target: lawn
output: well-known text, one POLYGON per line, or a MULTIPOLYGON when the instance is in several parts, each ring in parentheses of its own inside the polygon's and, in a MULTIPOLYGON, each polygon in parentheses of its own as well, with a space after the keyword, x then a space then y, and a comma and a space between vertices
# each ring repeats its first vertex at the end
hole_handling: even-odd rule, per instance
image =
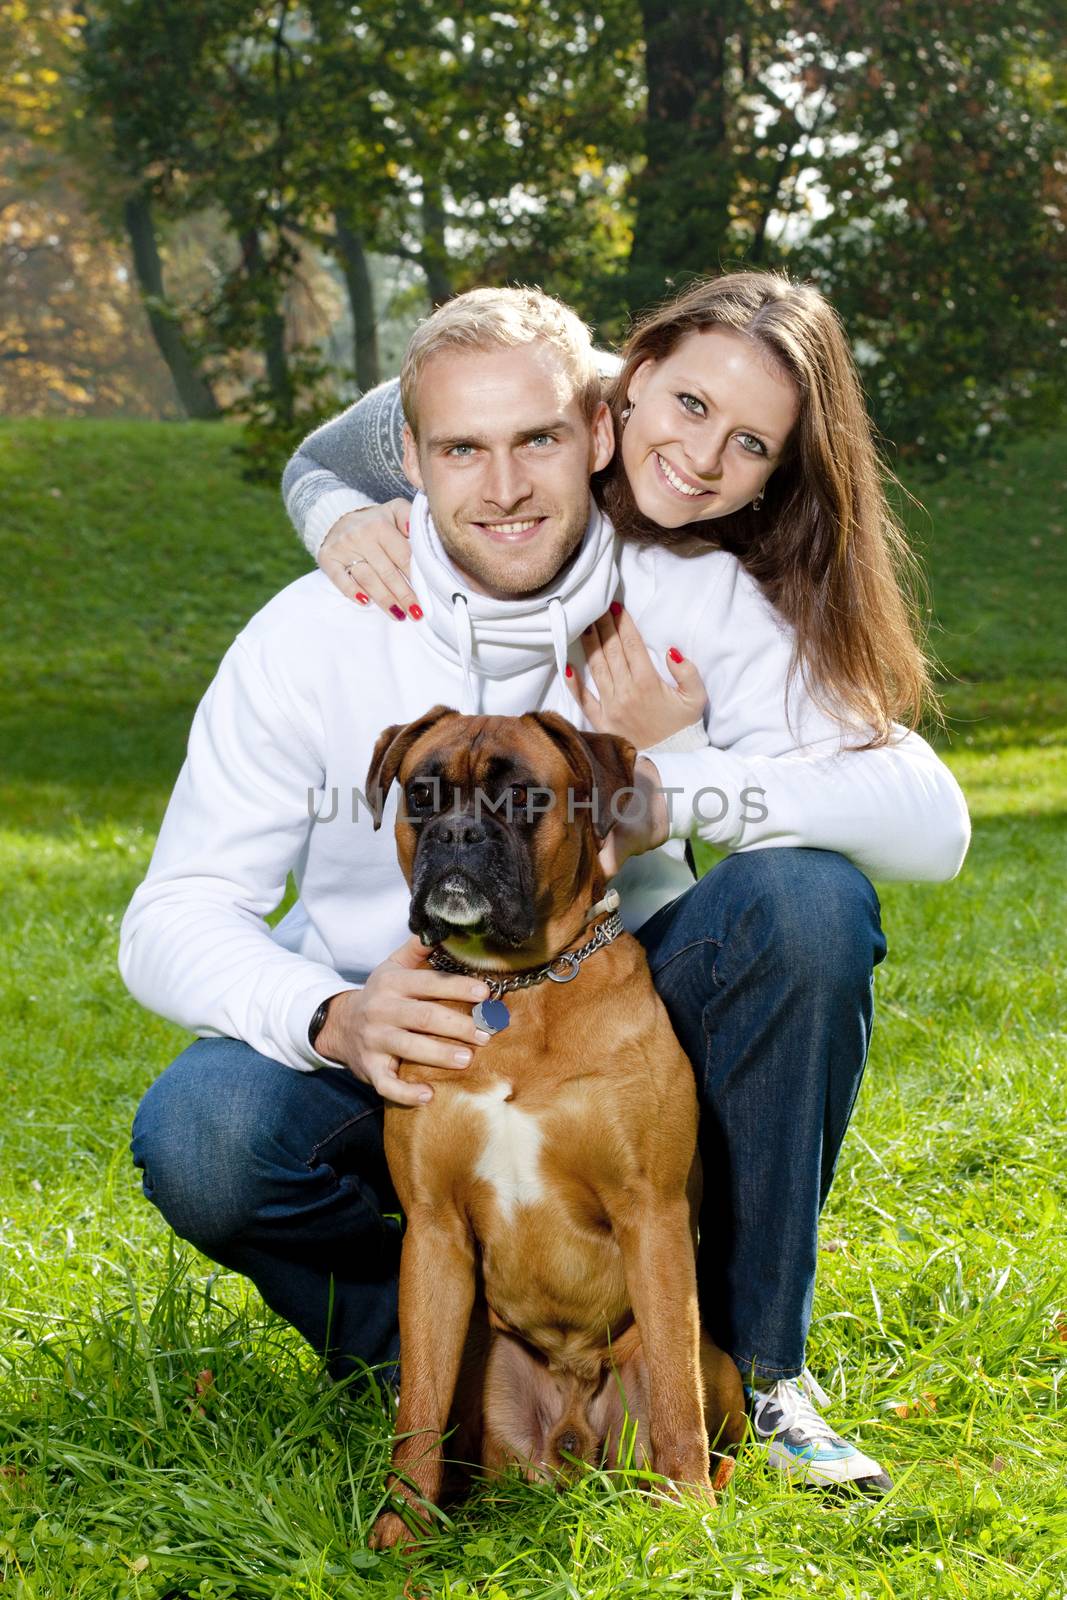
POLYGON ((330 1388, 311 1353, 242 1283, 176 1243, 140 1193, 126 1144, 138 1097, 185 1040, 126 996, 115 969, 117 923, 146 865, 192 711, 229 639, 247 616, 306 565, 273 492, 241 482, 226 430, 203 425, 36 422, 0 424, 5 609, 0 644, 4 906, 0 1090, 6 1110, 0 1171, 0 1594, 37 1599, 344 1600, 351 1596, 599 1597, 810 1596, 1067 1596, 1067 1450, 1061 1389, 1067 1369, 1067 1175, 1063 1131, 1067 1072, 1062 925, 1067 883, 1067 691, 1062 642, 1067 579, 1065 439, 1024 440, 999 461, 910 486, 926 506, 911 517, 931 575, 933 643, 945 669, 949 728, 941 743, 973 806, 975 843, 959 881, 945 886, 888 886, 881 895, 891 954, 878 975, 878 1017, 872 1059, 825 1223, 810 1363, 835 1400, 833 1417, 896 1473, 888 1501, 833 1506, 784 1486, 746 1455, 717 1512, 703 1517, 594 1474, 565 1494, 508 1483, 478 1490, 443 1536, 411 1562, 368 1553, 364 1540, 380 1499, 389 1425, 382 1408, 330 1388))

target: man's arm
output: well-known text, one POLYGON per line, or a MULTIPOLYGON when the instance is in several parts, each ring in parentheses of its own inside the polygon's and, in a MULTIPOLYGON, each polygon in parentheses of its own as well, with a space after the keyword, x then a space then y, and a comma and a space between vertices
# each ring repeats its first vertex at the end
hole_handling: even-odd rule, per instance
POLYGON ((285 950, 272 939, 264 919, 283 897, 288 873, 303 852, 312 823, 308 807, 318 810, 323 791, 322 732, 299 724, 268 684, 265 661, 254 659, 239 639, 227 654, 193 721, 188 754, 169 804, 147 877, 134 896, 121 927, 119 964, 127 985, 142 1004, 199 1034, 240 1038, 262 1054, 300 1070, 343 1065, 391 1101, 412 1106, 433 1097, 429 1085, 398 1079, 399 1061, 461 1070, 490 1035, 476 1029, 469 1007, 490 993, 482 981, 435 972, 415 938, 377 964, 363 987, 348 982, 328 965, 285 950), (330 1000, 326 1024, 312 1049, 307 1028, 319 1005, 330 1000))
POLYGON ((262 673, 239 639, 226 655, 194 718, 186 759, 167 810, 146 879, 134 895, 121 926, 119 965, 129 989, 142 1004, 195 1032, 239 1038, 263 1054, 305 1071, 325 1064, 308 1042, 307 1027, 318 1006, 330 996, 355 987, 330 967, 285 950, 272 939, 264 918, 284 896, 287 876, 305 844, 311 824, 307 794, 321 798, 325 773, 308 735, 298 731, 265 682, 262 673))

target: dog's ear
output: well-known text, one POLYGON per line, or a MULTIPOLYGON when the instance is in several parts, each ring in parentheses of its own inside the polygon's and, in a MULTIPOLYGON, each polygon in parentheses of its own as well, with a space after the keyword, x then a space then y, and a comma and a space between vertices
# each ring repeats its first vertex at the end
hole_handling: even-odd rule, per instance
POLYGON ((419 737, 444 717, 458 714, 454 709, 443 705, 437 705, 422 716, 407 724, 392 725, 383 730, 376 743, 367 776, 365 788, 366 799, 371 812, 374 831, 378 830, 381 824, 387 794, 398 772, 405 755, 419 737))
POLYGON ((626 739, 611 734, 579 731, 562 716, 553 712, 538 712, 529 714, 563 751, 572 769, 583 785, 597 791, 597 803, 591 815, 597 839, 603 841, 616 821, 611 809, 613 799, 620 791, 633 786, 637 748, 626 739))

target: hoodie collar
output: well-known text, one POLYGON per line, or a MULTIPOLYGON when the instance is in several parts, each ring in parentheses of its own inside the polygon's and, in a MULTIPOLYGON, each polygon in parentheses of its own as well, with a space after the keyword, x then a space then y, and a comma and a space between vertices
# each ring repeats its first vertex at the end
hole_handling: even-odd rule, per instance
POLYGON ((619 583, 614 530, 609 522, 592 503, 589 520, 578 551, 555 581, 535 595, 503 601, 475 593, 459 575, 445 551, 430 516, 426 497, 420 492, 413 503, 410 524, 413 587, 423 601, 432 643, 438 654, 460 665, 464 675, 464 713, 477 713, 481 706, 481 679, 508 677, 554 661, 559 679, 565 676, 569 643, 608 609, 619 583))

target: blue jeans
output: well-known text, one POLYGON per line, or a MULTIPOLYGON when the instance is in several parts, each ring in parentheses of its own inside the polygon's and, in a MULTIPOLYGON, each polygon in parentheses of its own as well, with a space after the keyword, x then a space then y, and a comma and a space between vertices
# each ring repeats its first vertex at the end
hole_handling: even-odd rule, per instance
MULTIPOLYGON (((873 1015, 873 968, 886 954, 875 892, 863 874, 835 852, 769 848, 728 857, 640 929, 655 983, 694 1067, 701 1107, 700 1144, 704 1167, 698 1274, 704 1325, 744 1372, 768 1379, 798 1374, 803 1366, 817 1262, 817 1225, 865 1066, 873 1015)), ((397 1357, 398 1208, 383 1157, 381 1104, 374 1092, 339 1068, 300 1074, 231 1039, 205 1039, 193 1043, 148 1089, 135 1118, 132 1149, 145 1192, 176 1232, 213 1259, 252 1278, 265 1300, 325 1355, 334 1374, 397 1357)))

